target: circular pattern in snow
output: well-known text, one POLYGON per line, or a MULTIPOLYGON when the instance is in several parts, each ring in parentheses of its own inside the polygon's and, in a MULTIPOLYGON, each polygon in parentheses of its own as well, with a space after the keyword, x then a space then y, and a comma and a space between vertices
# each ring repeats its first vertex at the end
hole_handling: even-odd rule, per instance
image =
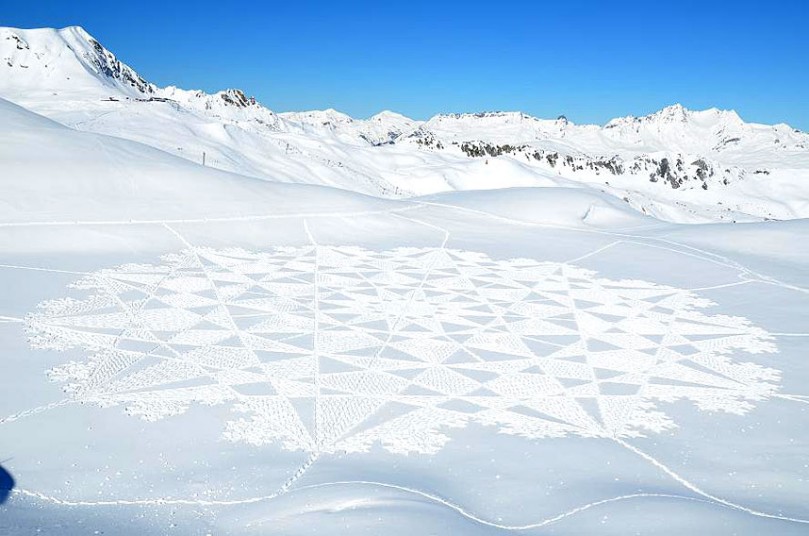
POLYGON ((194 249, 165 257, 161 265, 127 265, 94 273, 73 286, 88 293, 88 297, 47 302, 29 320, 34 346, 55 348, 82 347, 90 353, 87 362, 70 362, 51 371, 75 399, 104 406, 124 405, 128 413, 152 420, 182 413, 192 404, 230 404, 237 414, 223 432, 231 440, 316 452, 365 451, 377 442, 390 452, 435 452, 448 441, 446 430, 475 422, 496 427, 500 432, 534 438, 574 435, 590 437, 632 436, 675 426, 658 407, 660 402, 689 399, 702 409, 743 413, 776 389, 778 371, 728 359, 732 351, 775 352, 767 333, 740 317, 709 316, 697 310, 712 304, 688 291, 636 280, 611 281, 572 265, 519 259, 498 261, 481 254, 436 248, 402 248, 378 253, 355 247, 312 246, 261 251, 194 249))

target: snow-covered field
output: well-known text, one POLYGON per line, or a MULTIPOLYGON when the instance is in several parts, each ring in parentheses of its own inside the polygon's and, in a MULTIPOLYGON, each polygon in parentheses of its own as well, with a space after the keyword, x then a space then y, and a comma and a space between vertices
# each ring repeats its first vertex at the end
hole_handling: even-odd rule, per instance
POLYGON ((420 123, 388 112, 362 122, 332 111, 277 115, 234 92, 212 95, 151 86, 77 30, 0 30, 0 282, 0 389, 0 462, 17 483, 0 512, 0 534, 682 534, 806 534, 809 529, 809 246, 809 173, 809 137, 788 127, 745 124, 729 111, 690 112, 674 106, 646 118, 619 119, 602 128, 512 114, 441 116, 420 123))

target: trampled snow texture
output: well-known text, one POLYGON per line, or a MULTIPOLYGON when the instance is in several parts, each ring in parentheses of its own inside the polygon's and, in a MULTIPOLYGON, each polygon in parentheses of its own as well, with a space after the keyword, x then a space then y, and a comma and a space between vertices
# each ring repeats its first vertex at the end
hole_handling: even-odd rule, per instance
POLYGON ((85 296, 46 302, 28 320, 35 347, 87 349, 88 361, 68 363, 51 371, 75 400, 107 406, 123 405, 128 413, 150 420, 181 414, 192 405, 230 404, 237 416, 225 425, 224 437, 257 445, 276 443, 287 449, 313 452, 365 452, 376 442, 393 453, 434 453, 450 440, 450 430, 474 422, 495 427, 500 432, 532 438, 575 436, 621 438, 675 427, 659 403, 687 399, 703 410, 743 413, 777 389, 778 371, 730 359, 737 352, 776 352, 768 334, 743 318, 702 313, 712 303, 686 290, 635 280, 607 280, 574 265, 525 259, 494 260, 483 254, 442 248, 403 248, 378 252, 360 248, 311 245, 258 252, 190 248, 153 265, 126 265, 93 273, 73 286, 85 296))

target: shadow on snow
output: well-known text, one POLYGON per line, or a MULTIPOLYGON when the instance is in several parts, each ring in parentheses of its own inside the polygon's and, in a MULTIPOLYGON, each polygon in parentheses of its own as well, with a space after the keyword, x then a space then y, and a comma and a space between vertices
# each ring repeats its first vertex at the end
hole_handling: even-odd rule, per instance
POLYGON ((8 499, 15 484, 14 478, 11 475, 1 464, 0 466, 0 504, 3 504, 8 499))

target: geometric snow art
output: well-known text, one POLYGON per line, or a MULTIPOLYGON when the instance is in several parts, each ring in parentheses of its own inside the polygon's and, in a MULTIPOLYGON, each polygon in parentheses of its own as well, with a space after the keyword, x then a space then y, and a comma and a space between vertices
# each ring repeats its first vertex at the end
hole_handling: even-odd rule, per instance
POLYGON ((49 372, 75 400, 106 406, 122 405, 128 413, 150 420, 181 414, 192 405, 230 404, 235 418, 225 424, 224 436, 231 440, 313 452, 366 451, 375 443, 395 453, 438 451, 449 439, 448 430, 474 423, 495 427, 499 432, 527 437, 627 437, 669 429, 675 425, 660 409, 662 401, 691 400, 699 409, 743 413, 777 389, 778 371, 731 359, 733 352, 775 352, 770 335, 743 318, 704 314, 698 310, 713 304, 689 291, 637 280, 607 280, 574 265, 520 259, 494 260, 483 254, 437 248, 401 248, 377 253, 356 247, 306 246, 257 252, 195 248, 165 257, 160 265, 124 265, 89 275, 74 285, 84 297, 46 302, 27 320, 35 347, 86 349, 86 361, 66 363, 49 372))

